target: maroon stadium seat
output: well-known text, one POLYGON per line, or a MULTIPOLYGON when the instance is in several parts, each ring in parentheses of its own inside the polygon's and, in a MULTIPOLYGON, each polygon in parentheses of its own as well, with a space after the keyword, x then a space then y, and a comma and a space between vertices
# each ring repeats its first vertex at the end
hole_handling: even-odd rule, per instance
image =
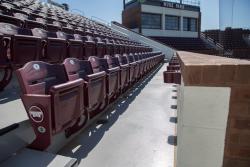
POLYGON ((114 56, 118 59, 114 59, 116 62, 115 63, 120 65, 121 71, 121 78, 120 82, 121 84, 122 92, 126 91, 129 87, 130 81, 130 68, 128 63, 126 57, 122 56, 118 54, 117 54, 114 56))
POLYGON ((11 14, 11 15, 0 14, 0 22, 7 23, 15 25, 19 27, 23 27, 24 25, 24 21, 16 17, 11 14))
POLYGON ((84 44, 84 59, 87 60, 89 60, 87 59, 91 56, 94 56, 95 54, 95 42, 94 42, 92 37, 90 36, 82 36, 78 34, 74 34, 75 39, 80 40, 82 40, 84 44))
POLYGON ((142 75, 141 70, 143 67, 143 62, 140 60, 139 55, 140 54, 136 53, 134 54, 134 58, 135 62, 139 65, 139 70, 138 73, 140 79, 142 75))
POLYGON ((140 71, 139 72, 140 68, 140 63, 135 61, 134 54, 129 54, 127 57, 130 64, 135 66, 134 75, 135 80, 138 80, 140 77, 139 73, 140 71))
POLYGON ((103 58, 105 54, 105 44, 100 37, 96 37, 95 39, 96 45, 96 53, 95 51, 96 54, 94 55, 100 58, 103 58))
POLYGON ((46 26, 48 31, 52 32, 56 32, 61 30, 61 25, 58 21, 54 21, 52 22, 47 22, 46 26))
POLYGON ((67 58, 63 63, 65 67, 68 77, 68 79, 72 81, 76 79, 80 78, 84 79, 85 82, 84 87, 84 92, 85 92, 84 96, 86 108, 89 114, 90 118, 92 118, 102 111, 105 108, 106 104, 106 74, 103 70, 103 72, 94 73, 92 68, 90 62, 85 60, 79 60, 75 58, 67 58))
POLYGON ((28 15, 21 13, 14 13, 14 16, 19 19, 23 21, 24 23, 24 27, 30 29, 37 28, 41 28, 45 29, 46 28, 45 24, 42 23, 44 22, 40 22, 35 20, 31 20, 31 19, 28 15))
POLYGON ((33 60, 38 60, 40 56, 41 52, 41 38, 35 37, 32 36, 32 34, 31 30, 27 29, 20 28, 10 24, 6 23, 0 23, 0 33, 2 33, 5 37, 5 38, 9 39, 10 57, 8 54, 10 60, 15 66, 19 66, 33 60))
POLYGON ((120 63, 125 64, 129 64, 130 69, 129 76, 129 80, 131 85, 135 82, 136 78, 135 72, 137 64, 136 62, 129 61, 129 56, 126 54, 122 54, 124 55, 120 57, 120 63))
POLYGON ((57 38, 57 34, 53 32, 48 32, 42 29, 36 28, 34 29, 32 29, 33 35, 39 37, 41 37, 43 40, 43 55, 42 59, 52 63, 59 62, 63 61, 67 56, 67 42, 65 39, 61 39, 57 38))
POLYGON ((11 80, 12 76, 12 69, 9 58, 8 59, 7 54, 9 39, 5 39, 2 34, 1 36, 0 34, 0 69, 3 70, 4 74, 0 81, 0 91, 1 91, 8 85, 11 80))
POLYGON ((128 87, 129 85, 129 70, 128 65, 120 65, 119 60, 117 57, 113 57, 109 55, 105 55, 104 57, 107 61, 109 68, 114 68, 119 67, 120 69, 120 77, 119 81, 120 93, 124 92, 128 87))
POLYGON ((85 121, 87 117, 84 115, 83 94, 83 79, 78 79, 73 81, 67 82, 67 76, 64 69, 63 65, 53 65, 38 61, 28 63, 22 68, 17 71, 17 75, 20 85, 22 92, 21 97, 26 110, 32 125, 34 131, 36 135, 36 138, 31 145, 31 148, 42 150, 46 149, 51 143, 52 137, 57 134, 64 131, 70 131, 75 129, 78 125, 79 119, 84 117, 85 121))
POLYGON ((67 50, 67 57, 72 57, 80 59, 84 59, 83 54, 83 42, 80 40, 76 40, 74 37, 74 35, 63 33, 65 32, 57 32, 57 37, 63 39, 67 40, 68 47, 67 48, 68 52, 67 50))
POLYGON ((103 40, 105 44, 105 55, 114 55, 113 45, 109 40, 108 38, 104 38, 104 40, 103 40))
POLYGON ((105 71, 107 75, 106 77, 107 81, 106 83, 107 89, 107 94, 109 102, 109 103, 113 101, 113 100, 117 98, 120 92, 120 68, 118 67, 109 68, 109 66, 107 60, 108 59, 101 58, 103 59, 93 56, 92 55, 89 59, 90 63, 91 61, 92 68, 94 72, 95 73, 103 71, 105 71))

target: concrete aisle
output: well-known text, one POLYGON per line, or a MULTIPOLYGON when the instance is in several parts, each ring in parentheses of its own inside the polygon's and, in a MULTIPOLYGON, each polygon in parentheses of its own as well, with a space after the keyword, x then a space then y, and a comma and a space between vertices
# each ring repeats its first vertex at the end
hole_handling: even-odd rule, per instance
POLYGON ((150 76, 141 84, 136 87, 126 99, 121 100, 115 108, 108 116, 109 122, 103 125, 93 125, 77 137, 58 153, 65 156, 77 158, 81 167, 173 167, 174 161, 174 153, 176 117, 176 110, 171 108, 171 105, 176 105, 176 99, 172 96, 176 96, 176 86, 163 83, 163 71, 167 68, 164 64, 156 73, 150 76))

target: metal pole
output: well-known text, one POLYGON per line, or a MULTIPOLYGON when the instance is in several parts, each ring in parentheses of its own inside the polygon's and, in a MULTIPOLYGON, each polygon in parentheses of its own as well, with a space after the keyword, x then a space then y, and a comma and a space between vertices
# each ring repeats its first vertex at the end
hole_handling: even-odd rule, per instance
POLYGON ((125 9, 125 0, 123 0, 123 9, 125 9))
POLYGON ((182 0, 180 0, 180 4, 182 4, 182 0))

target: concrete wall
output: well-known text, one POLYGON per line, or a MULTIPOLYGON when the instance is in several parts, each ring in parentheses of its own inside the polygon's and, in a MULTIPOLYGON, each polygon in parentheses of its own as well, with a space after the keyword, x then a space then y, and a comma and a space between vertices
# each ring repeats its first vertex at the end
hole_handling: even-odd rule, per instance
POLYGON ((222 87, 199 87, 185 86, 182 84, 179 89, 179 93, 178 98, 179 101, 178 106, 178 114, 177 137, 177 167, 222 167, 223 163, 224 148, 228 114, 229 112, 230 88, 222 87))

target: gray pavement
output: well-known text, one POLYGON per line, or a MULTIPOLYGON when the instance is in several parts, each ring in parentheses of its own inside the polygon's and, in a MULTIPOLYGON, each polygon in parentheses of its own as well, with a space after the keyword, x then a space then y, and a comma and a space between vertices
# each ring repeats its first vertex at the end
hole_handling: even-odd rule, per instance
POLYGON ((86 130, 74 139, 58 153, 62 155, 72 157, 78 159, 80 167, 96 167, 100 166, 105 167, 173 167, 174 161, 175 138, 176 116, 176 110, 170 107, 176 104, 176 99, 172 96, 176 96, 176 87, 173 85, 163 83, 163 72, 166 68, 165 64, 153 75, 149 76, 146 80, 135 88, 133 90, 125 99, 121 100, 107 116, 109 121, 107 124, 101 125, 93 125, 86 130))

